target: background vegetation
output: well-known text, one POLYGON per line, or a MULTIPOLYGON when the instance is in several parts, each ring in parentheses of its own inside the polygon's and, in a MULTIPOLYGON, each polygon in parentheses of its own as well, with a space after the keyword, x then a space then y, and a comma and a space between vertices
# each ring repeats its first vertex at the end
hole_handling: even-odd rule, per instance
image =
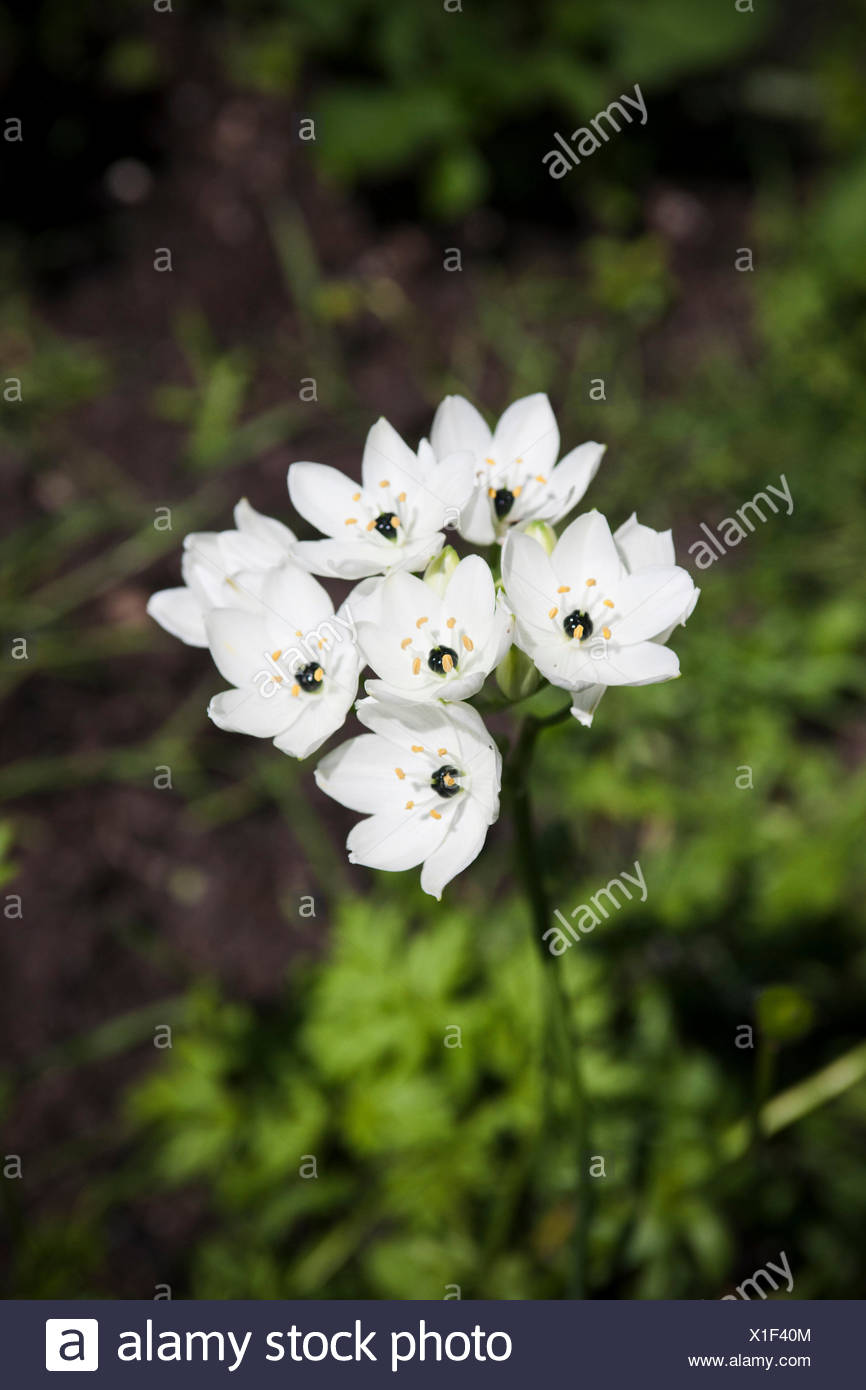
POLYGON ((3 894, 21 894, 23 917, 2 919, 3 1153, 20 1155, 23 1176, 2 1181, 7 1296, 204 1297, 446 1297, 562 1298, 572 1291, 575 1165, 604 1155, 606 1176, 589 1182, 587 1284, 593 1297, 719 1298, 784 1249, 799 1298, 863 1296, 866 940, 863 492, 866 357, 864 4, 695 7, 680 0, 444 6, 347 0, 184 5, 183 14, 43 2, 0 7, 8 113, 23 118, 23 141, 3 144, 2 439, 6 493, 2 572, 4 769, 3 894), (784 472, 795 503, 700 575, 701 605, 678 643, 685 679, 662 687, 608 693, 592 731, 561 727, 543 735, 536 793, 551 900, 568 911, 639 857, 649 891, 560 960, 593 1121, 578 1158, 567 1091, 543 1054, 545 997, 524 907, 511 880, 508 823, 437 907, 408 875, 372 875, 346 866, 340 844, 352 819, 314 790, 310 768, 208 725, 203 710, 220 683, 205 655, 176 645, 145 618, 146 593, 174 582, 185 531, 226 525, 236 497, 289 518, 284 469, 296 457, 357 469, 364 432, 379 412, 416 440, 445 391, 461 391, 492 413, 533 389, 550 393, 567 447, 594 436, 610 447, 589 499, 611 517, 673 527, 679 551, 784 472), (639 82, 650 114, 557 184, 540 164, 555 129, 569 130, 639 82), (172 273, 153 270, 155 248, 171 248, 172 273), (461 248, 462 272, 443 270, 446 247, 461 248), (302 117, 316 119, 315 143, 296 138, 302 117), (753 250, 754 272, 733 268, 742 247, 753 250), (314 377, 318 401, 301 400, 301 379, 314 377))

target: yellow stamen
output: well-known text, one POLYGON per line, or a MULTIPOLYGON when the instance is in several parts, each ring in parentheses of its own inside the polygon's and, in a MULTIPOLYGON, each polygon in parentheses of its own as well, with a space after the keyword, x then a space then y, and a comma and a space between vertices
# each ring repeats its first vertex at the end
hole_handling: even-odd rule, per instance
POLYGON ((591 587, 595 586, 597 582, 595 578, 590 578, 585 581, 586 587, 591 587))
POLYGON ((519 458, 516 458, 515 462, 520 463, 524 462, 522 457, 517 457, 519 458))
POLYGON ((558 611, 558 607, 554 606, 554 607, 550 609, 548 615, 550 619, 554 619, 557 615, 558 611))
POLYGON ((314 673, 314 678, 316 682, 321 682, 323 678, 324 673, 322 667, 317 667, 314 673))
POLYGON ((514 498, 518 498, 521 494, 523 489, 522 486, 518 486, 512 489, 512 494, 514 498))
POLYGON ((402 781, 405 777, 405 773, 402 768, 396 766, 394 770, 397 777, 402 781))
POLYGON ((401 649, 405 650, 409 646, 410 646, 413 640, 410 636, 401 641, 401 649))
POLYGON ((547 479, 541 475, 536 475, 536 480, 541 484, 547 484, 547 479))
POLYGON ((604 605, 610 608, 614 608, 615 605, 613 601, 607 599, 603 601, 604 605))
POLYGON ((424 751, 423 745, 412 745, 412 751, 418 753, 424 751))
POLYGON ((446 774, 443 780, 446 786, 451 786, 455 784, 455 780, 451 775, 446 774))
POLYGON ((380 488, 386 488, 390 486, 389 480, 383 480, 379 483, 380 488))
POLYGON ((418 629, 429 620, 427 616, 423 616, 416 621, 416 626, 418 629))
POLYGON ((468 636, 464 634, 462 637, 462 641, 464 648, 468 651, 474 650, 474 644, 468 636))
POLYGON ((451 617, 447 620, 446 625, 449 629, 453 629, 456 624, 456 617, 451 617))
POLYGON ((447 673, 452 669, 454 663, 452 657, 446 653, 442 659, 443 670, 447 673))
POLYGON ((611 635, 611 630, 607 627, 602 628, 602 635, 606 640, 610 639, 611 635))
POLYGON ((298 637, 302 637, 303 635, 302 631, 300 630, 296 630, 295 635, 298 637))
POLYGON ((355 517, 351 517, 347 519, 346 518, 344 524, 348 526, 357 524, 358 519, 355 517))
POLYGON ((280 658, 282 653, 282 649, 277 649, 276 651, 272 652, 271 656, 273 661, 278 661, 280 658))
POLYGON ((583 634, 584 630, 583 625, 578 624, 573 634, 573 639, 578 640, 582 639, 583 634))
POLYGON ((404 490, 398 496, 397 500, 402 503, 407 500, 407 496, 404 490))
POLYGON ((294 684, 291 689, 291 695, 296 698, 300 692, 300 688, 298 684, 294 684))
POLYGON ((419 657, 416 657, 413 661, 412 670, 415 675, 419 674, 421 665, 421 661, 419 657))
POLYGON ((372 520, 366 524, 366 529, 368 532, 374 530, 376 524, 375 520, 372 520))
POLYGON ((485 459, 486 463, 491 466, 495 466, 495 460, 489 457, 485 459))
POLYGON ((488 495, 491 499, 496 496, 496 490, 492 487, 488 489, 488 495))
POLYGON ((352 501, 356 501, 360 500, 362 495, 360 490, 352 495, 352 501))
POLYGON ((413 800, 408 800, 405 806, 405 809, 409 810, 413 809, 415 804, 413 800))
POLYGON ((441 814, 434 810, 430 810, 430 816, 437 820, 441 820, 441 814))
POLYGON ((558 588, 557 593, 565 593, 570 592, 570 586, 564 585, 558 588))
POLYGON ((392 527, 397 528, 400 524, 400 520, 398 516, 392 515, 390 519, 392 527))
POLYGON ((443 756, 448 752, 447 748, 443 747, 437 750, 438 756, 443 756))

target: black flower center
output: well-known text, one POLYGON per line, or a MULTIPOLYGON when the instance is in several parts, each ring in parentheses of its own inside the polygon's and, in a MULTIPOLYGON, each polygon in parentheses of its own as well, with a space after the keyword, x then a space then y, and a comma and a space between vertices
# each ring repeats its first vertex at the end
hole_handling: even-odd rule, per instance
POLYGON ((583 641, 590 637, 593 631, 593 624, 588 614, 579 610, 574 610, 563 619, 563 627, 568 637, 573 638, 577 635, 577 640, 583 641), (576 634, 579 626, 583 630, 578 634, 576 634))
POLYGON ((450 765, 443 765, 431 776, 431 786, 442 798, 448 798, 455 795, 461 789, 457 780, 460 774, 456 768, 450 765))
POLYGON ((503 488, 499 488, 495 493, 493 499, 493 507, 498 519, 504 519, 510 511, 514 503, 515 499, 514 495, 509 489, 503 488))
POLYGON ((394 540, 397 536, 397 531, 395 526, 393 513, 381 513, 376 519, 374 525, 376 530, 384 537, 389 540, 394 540))
POLYGON ((312 662, 303 668, 295 672, 295 679, 298 685, 306 692, 315 692, 321 690, 324 676, 323 668, 317 662, 312 662))
POLYGON ((431 649, 427 659, 429 668, 436 673, 445 674, 452 669, 458 669, 458 656, 454 650, 445 646, 438 646, 431 649))

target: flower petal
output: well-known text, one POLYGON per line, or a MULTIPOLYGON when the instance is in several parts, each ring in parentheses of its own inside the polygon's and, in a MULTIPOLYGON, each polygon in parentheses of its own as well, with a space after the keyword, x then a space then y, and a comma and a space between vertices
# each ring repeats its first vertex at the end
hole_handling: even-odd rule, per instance
POLYGON ((379 812, 390 805, 394 812, 401 810, 406 799, 394 774, 392 746, 375 732, 352 738, 325 756, 315 771, 315 780, 320 789, 337 802, 353 810, 368 814, 379 812))
POLYGON ((500 464, 509 464, 520 458, 535 473, 554 468, 559 448, 559 430, 547 396, 540 392, 515 401, 505 410, 495 428, 491 445, 492 453, 500 464))
POLYGON ((595 712, 608 686, 600 684, 595 685, 587 685, 578 690, 572 692, 572 703, 571 712, 577 721, 585 727, 591 727, 595 712))
POLYGON ((342 537, 347 518, 357 515, 357 503, 354 496, 359 490, 359 484, 332 467, 312 462, 296 462, 291 465, 288 472, 288 488, 291 501, 296 511, 325 536, 342 537))
POLYGON ((616 589, 616 599, 614 639, 617 644, 629 644, 653 638, 677 621, 693 600, 694 584, 688 572, 678 567, 653 566, 625 576, 616 589))
POLYGON ((466 798, 460 806, 447 834, 438 847, 425 860, 421 875, 421 887, 424 892, 440 900, 445 886, 458 874, 474 861, 483 847, 489 826, 489 822, 481 805, 472 798, 466 798))
POLYGON ((563 457, 551 472, 548 485, 548 498, 538 512, 539 516, 552 522, 557 521, 571 510, 582 498, 599 468, 606 446, 592 441, 579 446, 563 457))
POLYGON ((239 610, 229 609, 215 609, 205 616, 205 624, 212 657, 220 673, 234 686, 240 687, 250 684, 258 670, 266 668, 266 654, 269 649, 266 625, 262 618, 239 610))
POLYGON ((503 546, 502 567, 503 580, 510 604, 519 620, 545 630, 549 625, 548 613, 558 586, 552 560, 538 541, 521 532, 511 531, 503 546))
POLYGON ((437 457, 441 459, 456 451, 469 450, 481 461, 490 450, 491 431, 477 409, 467 400, 461 396, 446 396, 435 413, 431 434, 431 442, 437 457))
POLYGON ((673 566, 676 562, 674 545, 671 531, 657 531, 650 527, 639 523, 635 512, 614 532, 614 540, 618 550, 627 568, 632 572, 653 565, 673 566))
POLYGON ((559 582, 582 586, 588 578, 593 578, 600 587, 611 589, 619 580, 624 570, 606 519, 598 510, 592 510, 576 518, 561 535, 551 557, 552 566, 559 582))
MULTIPOLYGON (((257 685, 247 685, 239 689, 233 689, 214 696, 210 702, 207 713, 210 719, 221 729, 256 737, 273 737, 284 729, 291 720, 293 714, 286 708, 286 700, 276 693, 267 698, 257 685)), ((262 680, 261 685, 267 690, 267 683, 262 680)))
POLYGON ((347 841, 350 862, 390 871, 400 871, 417 866, 435 851, 448 833, 449 819, 444 813, 439 821, 423 813, 401 810, 380 812, 358 823, 349 834, 347 841))
POLYGON ((198 647, 208 647, 208 639, 200 602, 187 586, 155 592, 147 602, 147 612, 163 629, 187 644, 198 647))

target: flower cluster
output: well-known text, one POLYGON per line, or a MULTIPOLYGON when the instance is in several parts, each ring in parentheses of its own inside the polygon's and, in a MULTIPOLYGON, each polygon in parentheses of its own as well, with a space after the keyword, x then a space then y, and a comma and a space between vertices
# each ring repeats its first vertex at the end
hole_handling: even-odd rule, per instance
POLYGON ((373 671, 355 711, 367 731, 326 754, 314 773, 322 791, 364 816, 347 838, 350 862, 393 871, 422 866, 421 887, 438 899, 445 885, 477 856, 499 811, 501 754, 471 700, 495 671, 500 690, 516 702, 546 681, 569 692, 574 719, 588 726, 607 686, 648 684, 676 677, 679 663, 666 641, 691 612, 699 595, 687 573, 676 565, 671 534, 657 532, 630 517, 614 534, 598 510, 579 515, 558 536, 553 528, 579 503, 601 463, 604 447, 589 441, 559 459, 559 429, 546 395, 537 394, 512 403, 492 432, 474 406, 460 397, 447 397, 435 413, 430 436, 414 452, 383 418, 370 429, 363 454, 360 483, 319 462, 297 462, 288 469, 288 491, 296 511, 323 536, 302 542, 281 522, 262 516, 244 500, 235 508, 235 530, 189 535, 184 542, 183 586, 153 594, 147 610, 162 627, 188 644, 207 647, 230 689, 213 696, 208 715, 222 729, 271 739, 282 752, 306 759, 342 726, 357 697, 364 667, 373 671), (338 609, 315 575, 358 582, 338 609), (446 541, 446 527, 488 554, 460 556, 446 541))

